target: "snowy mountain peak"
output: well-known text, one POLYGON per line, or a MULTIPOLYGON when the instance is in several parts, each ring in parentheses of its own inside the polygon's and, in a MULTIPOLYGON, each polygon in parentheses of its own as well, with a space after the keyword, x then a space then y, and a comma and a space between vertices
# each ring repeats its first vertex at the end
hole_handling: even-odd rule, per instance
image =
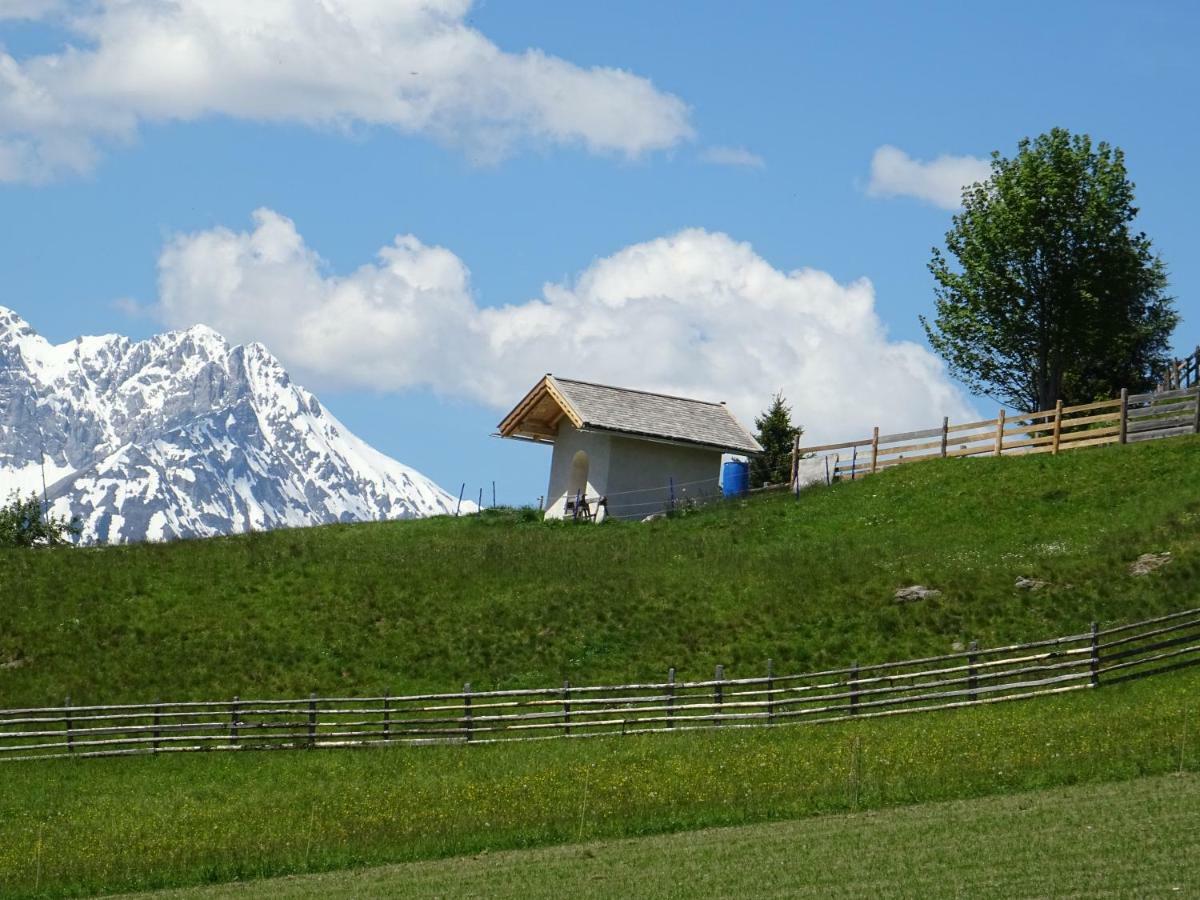
POLYGON ((325 411, 315 396, 293 382, 279 361, 262 344, 232 345, 207 325, 171 332, 136 342, 122 336, 82 337, 61 345, 49 344, 12 310, 0 306, 0 494, 46 490, 55 514, 82 518, 86 542, 115 542, 211 535, 285 526, 434 515, 452 511, 457 501, 424 476, 370 448, 325 411))
POLYGON ((33 331, 15 311, 7 307, 0 305, 0 339, 23 327, 23 328, 33 331))

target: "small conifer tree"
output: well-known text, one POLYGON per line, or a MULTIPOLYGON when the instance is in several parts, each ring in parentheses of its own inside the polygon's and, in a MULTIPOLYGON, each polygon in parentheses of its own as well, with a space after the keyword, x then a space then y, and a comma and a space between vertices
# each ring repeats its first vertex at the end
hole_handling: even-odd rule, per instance
POLYGON ((786 403, 781 391, 777 392, 766 411, 754 420, 757 431, 756 437, 764 452, 751 458, 750 467, 751 486, 760 486, 765 483, 784 483, 789 481, 794 440, 804 429, 791 423, 791 408, 786 403))

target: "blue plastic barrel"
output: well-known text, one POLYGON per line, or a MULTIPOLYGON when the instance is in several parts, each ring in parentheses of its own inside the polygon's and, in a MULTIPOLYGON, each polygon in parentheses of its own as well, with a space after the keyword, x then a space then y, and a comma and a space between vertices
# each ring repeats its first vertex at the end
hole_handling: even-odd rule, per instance
POLYGON ((749 462, 741 460, 732 460, 724 463, 722 479, 722 490, 725 497, 737 497, 746 495, 749 487, 749 462))

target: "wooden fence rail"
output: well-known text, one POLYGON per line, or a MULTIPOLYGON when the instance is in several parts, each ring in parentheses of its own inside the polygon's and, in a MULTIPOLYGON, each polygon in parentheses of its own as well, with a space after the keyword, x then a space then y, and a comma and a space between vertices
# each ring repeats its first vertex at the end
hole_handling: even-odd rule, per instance
POLYGON ((253 699, 94 705, 0 709, 0 761, 224 750, 304 749, 438 743, 474 743, 702 729, 774 726, 878 717, 1015 700, 1090 688, 1200 663, 1200 608, 1139 622, 1028 643, 981 649, 973 643, 962 651, 933 657, 780 676, 768 660, 765 677, 729 678, 719 665, 712 680, 680 682, 671 668, 665 682, 608 686, 564 685, 538 689, 473 691, 469 683, 459 692, 401 696, 253 699))
POLYGON ((1182 359, 1174 359, 1162 375, 1157 386, 1157 390, 1164 391, 1194 386, 1200 383, 1200 346, 1193 353, 1182 359))
POLYGON ((1191 386, 1132 395, 1125 391, 1118 398, 1071 406, 1056 405, 1054 409, 1031 412, 1011 412, 1001 409, 995 419, 953 424, 945 417, 940 426, 893 434, 880 434, 877 426, 871 437, 838 443, 804 447, 796 437, 793 447, 792 484, 798 488, 806 481, 802 466, 809 466, 816 456, 815 480, 853 480, 897 465, 942 458, 1059 452, 1114 443, 1122 444, 1200 433, 1200 387, 1190 369, 1180 368, 1181 377, 1189 381, 1191 386))

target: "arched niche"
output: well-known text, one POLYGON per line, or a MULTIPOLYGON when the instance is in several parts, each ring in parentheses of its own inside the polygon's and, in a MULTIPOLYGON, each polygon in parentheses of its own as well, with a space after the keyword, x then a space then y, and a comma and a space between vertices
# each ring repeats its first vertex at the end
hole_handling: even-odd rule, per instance
POLYGON ((579 450, 573 456, 571 462, 567 488, 567 497, 572 500, 576 495, 586 495, 588 486, 589 460, 588 454, 583 450, 579 450))

